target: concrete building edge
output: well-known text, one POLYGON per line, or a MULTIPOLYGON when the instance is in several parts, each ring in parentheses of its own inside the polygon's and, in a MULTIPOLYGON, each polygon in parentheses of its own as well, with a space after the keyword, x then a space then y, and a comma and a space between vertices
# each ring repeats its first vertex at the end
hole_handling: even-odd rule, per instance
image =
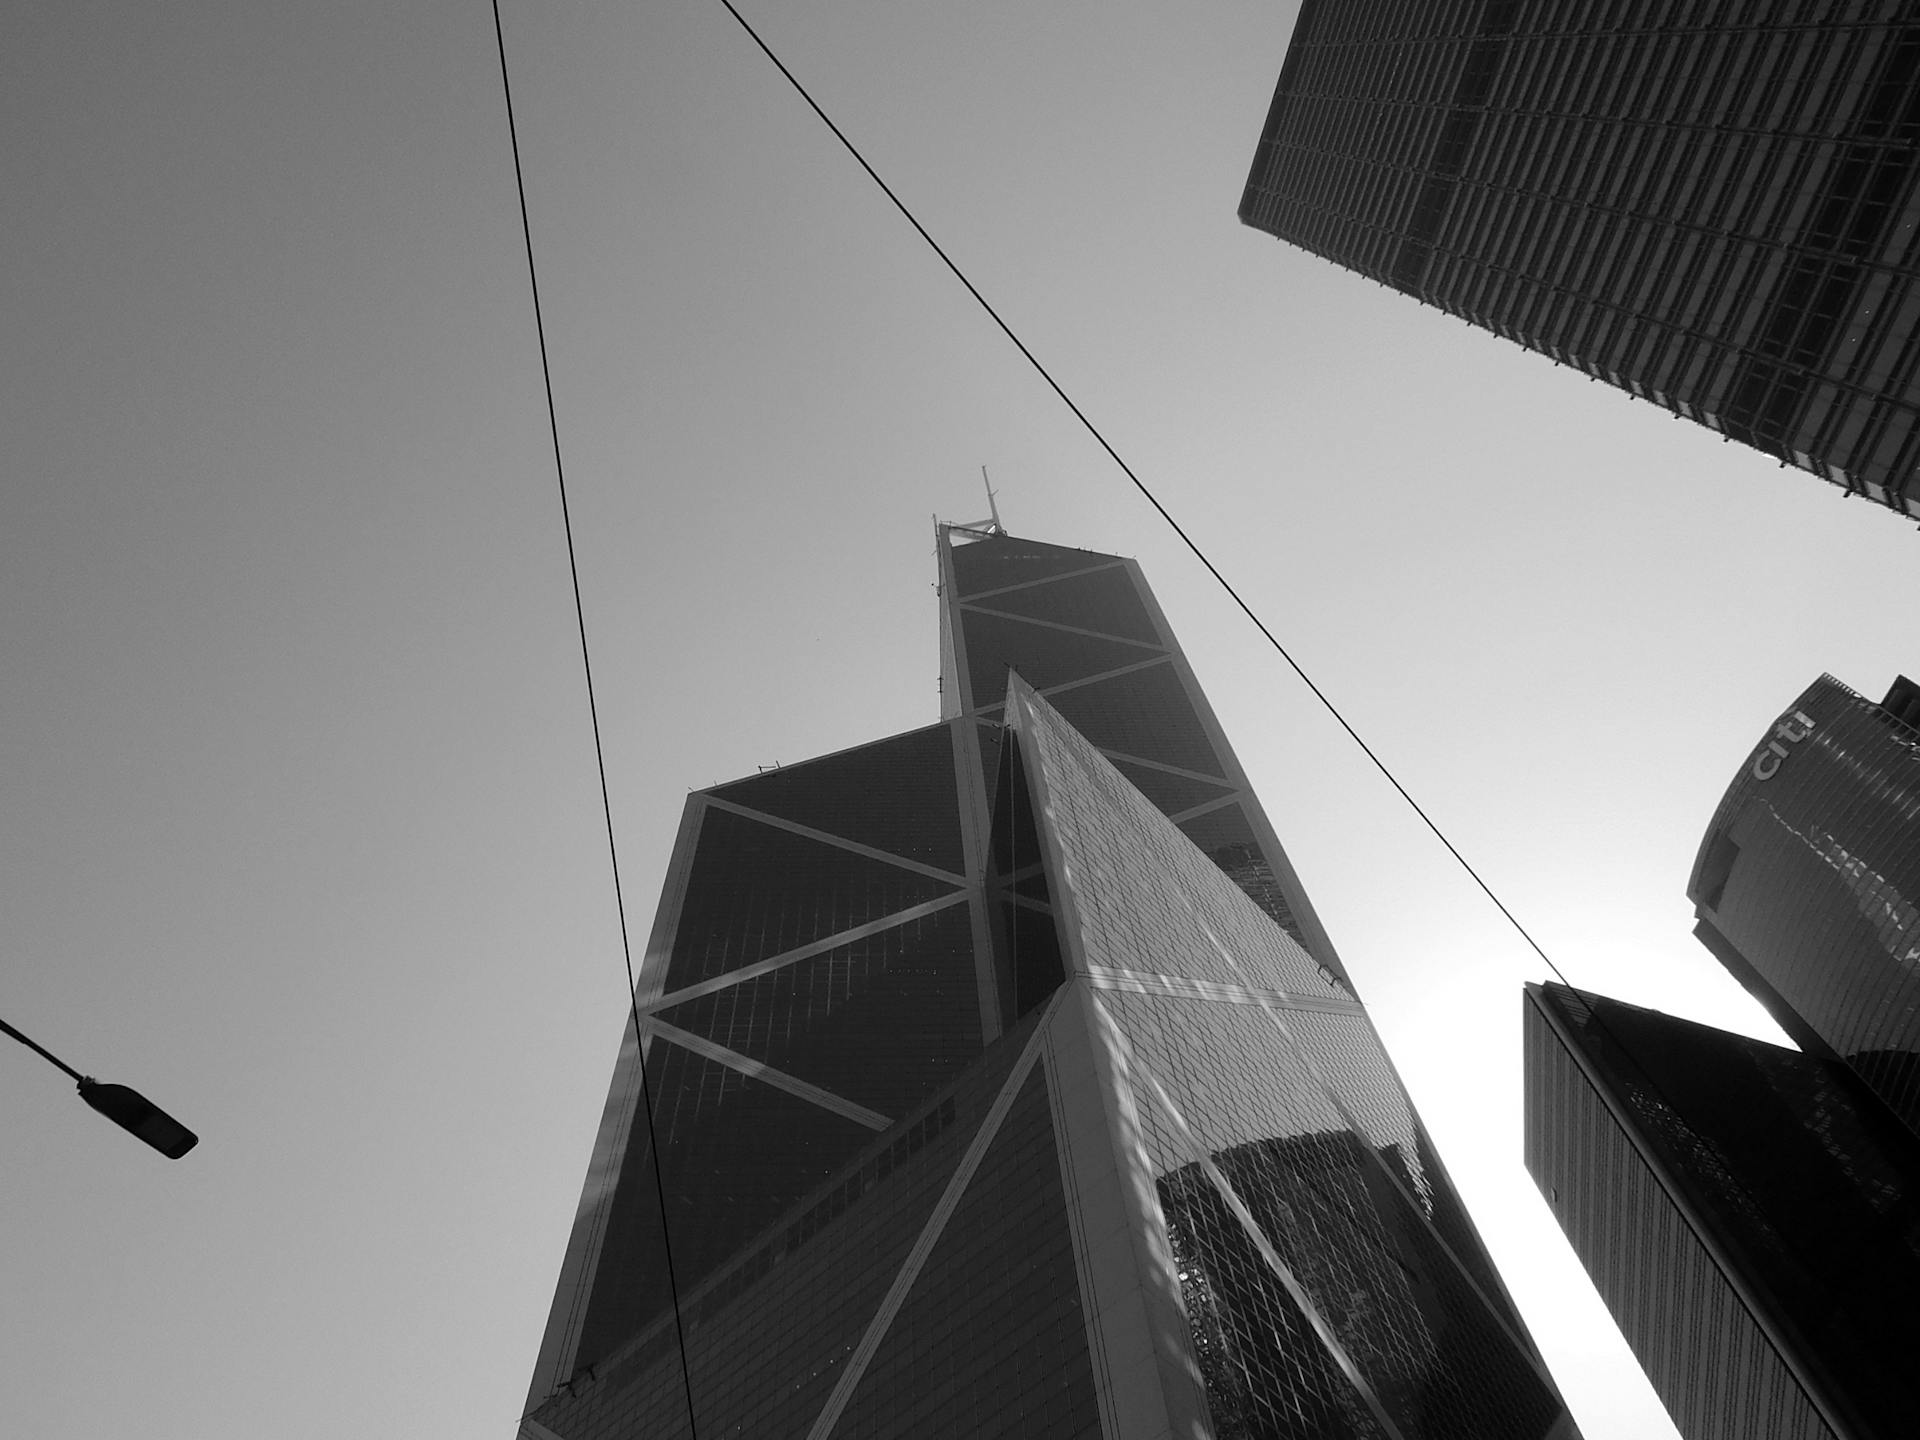
MULTIPOLYGON (((622 1039, 555 1293, 530 1385, 525 1411, 529 1414, 575 1373, 580 1335, 591 1296, 608 1219, 642 1096, 641 1072, 648 1046, 636 1030, 631 1008, 622 1019, 622 1039)), ((704 795, 695 793, 686 802, 634 992, 635 1005, 643 1005, 662 993, 706 806, 704 795)))
MULTIPOLYGON (((1124 1036, 1093 996, 1085 940, 1060 841, 1051 824, 1050 776, 1038 751, 1023 755, 1050 877, 1067 972, 1062 1001, 1052 1020, 1055 1036, 1087 1046, 1081 1061, 1091 1078, 1100 1115, 1076 1110, 1062 1136, 1071 1150, 1075 1188, 1084 1200, 1103 1182, 1117 1195, 1121 1231, 1084 1239, 1089 1268, 1080 1280, 1095 1298, 1088 1318, 1101 1374, 1112 1388, 1102 1400, 1103 1423, 1111 1413, 1121 1417, 1108 1440, 1215 1440, 1167 1230, 1131 1089, 1124 1036), (1091 1161, 1103 1148, 1112 1165, 1105 1175, 1091 1161)), ((1031 732, 1035 691, 1016 675, 1009 677, 1007 715, 1016 735, 1031 732)), ((1076 1234, 1076 1260, 1082 1242, 1076 1234)))

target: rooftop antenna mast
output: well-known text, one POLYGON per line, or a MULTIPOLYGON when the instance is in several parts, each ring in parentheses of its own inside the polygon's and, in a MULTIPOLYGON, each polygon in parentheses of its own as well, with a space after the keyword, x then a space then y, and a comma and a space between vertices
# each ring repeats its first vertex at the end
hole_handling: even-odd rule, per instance
POLYGON ((982 464, 981 472, 989 503, 990 517, 984 520, 960 523, 942 524, 936 514, 935 519, 936 531, 949 537, 965 537, 953 543, 965 543, 1006 536, 1007 532, 999 517, 996 498, 986 466, 982 464))
POLYGON ((991 534, 1004 536, 1007 532, 998 515, 995 492, 991 485, 987 467, 984 463, 980 468, 989 503, 990 519, 987 528, 991 534))

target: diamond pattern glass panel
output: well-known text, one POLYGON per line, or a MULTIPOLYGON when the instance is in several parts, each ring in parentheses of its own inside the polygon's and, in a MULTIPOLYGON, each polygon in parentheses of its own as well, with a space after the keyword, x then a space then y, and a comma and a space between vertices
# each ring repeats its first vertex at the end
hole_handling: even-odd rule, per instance
MULTIPOLYGON (((676 1045, 655 1039, 647 1060, 650 1092, 657 1097, 654 1127, 661 1150, 660 1186, 666 1193, 674 1272, 682 1286, 698 1284, 731 1251, 850 1158, 873 1136, 870 1129, 676 1045)), ((602 1254, 602 1268, 621 1277, 620 1284, 597 1287, 585 1320, 581 1349, 583 1363, 607 1353, 668 1304, 669 1296, 652 1164, 643 1125, 629 1145, 602 1254)))
POLYGON ((1090 963, 1157 972, 1191 979, 1268 988, 1338 1002, 1352 999, 1291 937, 1277 927, 1088 742, 1054 713, 1022 739, 1045 776, 1049 823, 1069 857, 1062 882, 1073 896, 1090 963))
POLYGON ((713 790, 715 796, 881 850, 958 873, 964 870, 950 729, 941 724, 845 752, 772 771, 713 790), (889 796, 892 803, 874 804, 875 794, 889 796))
POLYGON ((974 706, 984 708, 1003 702, 1007 672, 1010 667, 1030 684, 1045 689, 1157 658, 1165 652, 1116 640, 1107 640, 967 608, 961 612, 974 706))
POLYGON ((690 1439, 680 1345, 667 1298, 661 1223, 670 1231, 699 1434, 804 1437, 831 1411, 837 1436, 1096 1440, 1103 1415, 1164 1413, 1180 1430, 1207 1405, 1220 1439, 1384 1434, 1390 1415, 1404 1440, 1543 1440, 1527 1407, 1560 1413, 1521 1339, 1500 1330, 1505 1297, 1474 1293, 1485 1262, 1352 995, 1256 902, 1272 881, 1251 795, 1234 792, 1203 723, 1204 705, 1172 653, 1061 627, 1145 632, 1151 604, 1135 572, 1108 557, 1006 539, 952 549, 949 616, 976 665, 1031 643, 1039 678, 1083 675, 1120 657, 1158 656, 1136 671, 1056 689, 1057 711, 1021 684, 1009 729, 964 712, 949 723, 738 782, 700 801, 662 902, 664 942, 648 959, 649 1054, 624 1049, 529 1404, 531 1421, 565 1440, 690 1439), (965 1183, 940 1196, 993 1106, 1008 1106, 965 1183), (1096 745, 1215 777, 1217 784, 1130 761, 1152 800, 1100 755, 1096 745), (645 1117, 631 1111, 645 1077, 660 1151, 660 1201, 645 1117), (1159 807, 1232 800, 1176 829, 1159 807), (1016 1094, 1003 1083, 1023 1053, 1031 1063, 1016 1094), (983 592, 987 605, 968 615, 956 596, 983 592))
POLYGON ((1171 1172, 1157 1183, 1216 1437, 1228 1440, 1387 1440, 1386 1432, 1316 1334, 1313 1327, 1199 1164, 1171 1172))
POLYGON ((666 980, 666 991, 671 992, 956 891, 958 886, 711 806, 705 812, 666 980))
POLYGON ((1108 993, 1101 999, 1128 1038, 1137 1072, 1134 1089, 1182 1265, 1197 1353, 1211 1348, 1222 1382, 1221 1409, 1254 1435, 1386 1434, 1362 1394, 1343 1381, 1339 1352, 1357 1367, 1375 1400, 1406 1438, 1540 1440, 1562 1412, 1526 1350, 1437 1237, 1426 1212, 1406 1186, 1406 1152, 1349 1129, 1301 1060, 1251 1006, 1108 993), (1340 1349, 1299 1321, 1298 1302, 1258 1246, 1265 1241, 1340 1349), (1243 1218, 1224 1205, 1220 1181, 1246 1211, 1243 1218), (1271 1334, 1288 1336, 1284 1351, 1256 1343, 1271 1334))
POLYGON ((1161 644, 1157 630, 1126 568, 1117 565, 1107 569, 1007 591, 979 600, 983 608, 1044 620, 1153 645, 1161 644))
POLYGON ((1304 938, 1285 896, 1242 809, 1234 803, 1179 822, 1181 830, 1249 897, 1285 930, 1304 945, 1304 938))
MULTIPOLYGON (((706 1282, 683 1288, 683 1310, 699 1435, 804 1436, 820 1412, 981 1123, 1031 1026, 995 1046, 941 1098, 866 1145, 861 1153, 745 1242, 706 1282)), ((662 1315, 534 1413, 534 1418, 566 1440, 690 1440, 679 1353, 671 1315, 662 1315)))
POLYGON ((1193 1344, 1218 1434, 1250 1437, 1401 1436, 1405 1440, 1540 1440, 1566 1421, 1563 1407, 1511 1316, 1476 1240, 1456 1225, 1459 1210, 1363 1013, 1340 986, 1037 695, 1023 688, 1010 703, 1020 751, 1036 779, 1042 829, 1059 849, 1055 900, 1068 915, 1103 1011, 1124 1039, 1126 1076, 1177 1264, 1193 1344), (1451 1233, 1443 1239, 1434 1222, 1443 1211, 1451 1233))
POLYGON ((1224 775, 1224 770, 1171 662, 1061 691, 1048 698, 1069 723, 1095 745, 1209 775, 1224 775))
POLYGON ((977 1440, 977 1436, 1043 1437, 1047 1440, 1099 1440, 1101 1432, 1091 1363, 1043 1068, 1034 1067, 836 1428, 834 1440, 977 1440))
POLYGON ((887 1116, 903 1115, 957 1075, 980 1051, 980 1039, 971 922, 967 906, 957 905, 660 1012, 661 1019, 887 1116))
POLYGON ((1227 783, 1202 780, 1135 763, 1122 757, 1108 757, 1117 769, 1161 810, 1170 815, 1218 800, 1233 793, 1227 783))
POLYGON ((968 599, 986 592, 1039 579, 1114 563, 1117 557, 1009 536, 953 546, 951 552, 959 598, 968 599))

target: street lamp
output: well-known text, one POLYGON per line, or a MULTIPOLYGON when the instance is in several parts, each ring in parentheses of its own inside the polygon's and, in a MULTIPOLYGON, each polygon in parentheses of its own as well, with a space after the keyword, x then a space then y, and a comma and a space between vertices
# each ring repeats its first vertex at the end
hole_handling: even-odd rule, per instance
POLYGON ((99 1082, 79 1072, 10 1024, 0 1019, 0 1029, 42 1056, 74 1079, 81 1097, 87 1104, 170 1159, 182 1158, 199 1142, 196 1135, 138 1092, 124 1085, 99 1082))

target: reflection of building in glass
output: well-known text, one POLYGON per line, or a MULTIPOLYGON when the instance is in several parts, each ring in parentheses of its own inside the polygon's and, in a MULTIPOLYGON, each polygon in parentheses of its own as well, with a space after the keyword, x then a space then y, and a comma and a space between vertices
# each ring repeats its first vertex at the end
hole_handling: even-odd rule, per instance
POLYGON ((1710 823, 1689 884, 1700 939, 1761 1001, 1804 1050, 1850 1064, 1908 1124, 1920 1131, 1920 844, 1920 689, 1902 677, 1879 706, 1825 676, 1801 695, 1766 735, 1738 774, 1710 823))
POLYGON ((1083 1437, 1087 1440, 1556 1440, 1576 1434, 1217 725, 1132 561, 949 526, 940 531, 944 720, 935 726, 691 796, 641 977, 641 1035, 628 1030, 530 1396, 522 1440, 653 1440, 694 1434, 809 1437, 1083 1437), (653 1102, 659 1187, 638 1106, 643 1065, 653 1102), (671 1301, 661 1207, 681 1304, 671 1301))
POLYGON ((1526 1007, 1526 1163, 1686 1440, 1747 1440, 1760 1436, 1815 1440, 1905 1440, 1920 1412, 1920 1311, 1920 1143, 1845 1066, 1555 985, 1527 986, 1526 1007))
POLYGON ((1507 0, 1304 0, 1240 207, 1241 220, 1894 509, 1920 516, 1920 147, 1920 23, 1910 6, 1853 0, 1808 7, 1755 0, 1704 16, 1698 7, 1603 0, 1572 7, 1507 0))

